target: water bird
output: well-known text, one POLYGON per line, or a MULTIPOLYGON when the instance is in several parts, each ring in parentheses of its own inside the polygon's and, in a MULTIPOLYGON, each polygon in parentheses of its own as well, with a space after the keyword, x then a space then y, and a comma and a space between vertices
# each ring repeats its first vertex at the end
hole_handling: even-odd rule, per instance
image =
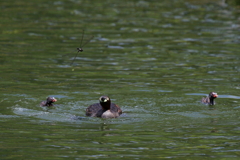
POLYGON ((210 105, 214 105, 215 104, 214 99, 218 97, 217 93, 213 92, 212 93, 211 91, 207 97, 203 97, 201 101, 202 103, 210 105))
POLYGON ((83 48, 86 44, 90 42, 90 40, 92 40, 94 36, 91 36, 86 42, 82 44, 84 36, 84 29, 82 32, 82 37, 80 43, 80 47, 77 48, 77 52, 73 60, 70 65, 72 65, 73 64, 75 60, 78 55, 79 52, 83 52, 83 48))
POLYGON ((46 101, 42 101, 40 104, 40 106, 44 107, 45 106, 53 106, 53 103, 57 101, 58 100, 53 97, 47 97, 46 101))
POLYGON ((109 118, 115 118, 119 117, 122 113, 122 111, 119 106, 111 102, 110 98, 107 96, 101 96, 99 99, 99 103, 96 103, 89 106, 86 110, 86 116, 94 117, 109 118))

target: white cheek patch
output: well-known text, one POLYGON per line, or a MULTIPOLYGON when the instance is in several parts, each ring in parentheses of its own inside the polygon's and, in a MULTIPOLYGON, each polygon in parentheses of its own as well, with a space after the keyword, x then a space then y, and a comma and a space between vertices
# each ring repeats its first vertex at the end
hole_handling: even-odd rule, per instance
POLYGON ((99 100, 101 102, 105 102, 109 101, 109 98, 107 96, 106 99, 102 100, 102 97, 100 97, 99 100))

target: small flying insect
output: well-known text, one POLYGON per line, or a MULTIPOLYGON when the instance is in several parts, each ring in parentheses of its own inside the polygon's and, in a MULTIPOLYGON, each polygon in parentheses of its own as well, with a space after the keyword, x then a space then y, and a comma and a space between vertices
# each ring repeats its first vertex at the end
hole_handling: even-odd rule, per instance
POLYGON ((84 29, 82 32, 82 37, 80 42, 80 46, 81 47, 77 48, 77 52, 73 60, 70 65, 72 65, 73 64, 75 60, 78 55, 79 52, 83 52, 83 47, 92 40, 94 36, 91 36, 86 42, 82 44, 84 36, 84 29))

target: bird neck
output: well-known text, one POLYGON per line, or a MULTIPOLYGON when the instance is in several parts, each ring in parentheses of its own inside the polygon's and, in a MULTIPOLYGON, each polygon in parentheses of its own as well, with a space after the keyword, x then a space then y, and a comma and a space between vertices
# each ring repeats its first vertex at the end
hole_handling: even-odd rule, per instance
POLYGON ((104 103, 100 103, 104 111, 105 110, 109 110, 111 105, 111 102, 102 102, 104 103))
POLYGON ((210 104, 213 105, 214 105, 214 98, 209 98, 210 100, 210 104))
POLYGON ((47 101, 46 104, 47 106, 51 106, 52 105, 52 101, 47 101))

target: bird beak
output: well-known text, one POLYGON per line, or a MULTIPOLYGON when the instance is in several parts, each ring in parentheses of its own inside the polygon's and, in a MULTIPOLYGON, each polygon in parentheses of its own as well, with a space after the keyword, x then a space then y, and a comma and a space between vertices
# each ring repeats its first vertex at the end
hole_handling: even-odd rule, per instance
POLYGON ((52 102, 56 102, 57 100, 58 99, 53 98, 52 102))
POLYGON ((217 98, 218 97, 217 93, 213 93, 213 97, 217 98))

